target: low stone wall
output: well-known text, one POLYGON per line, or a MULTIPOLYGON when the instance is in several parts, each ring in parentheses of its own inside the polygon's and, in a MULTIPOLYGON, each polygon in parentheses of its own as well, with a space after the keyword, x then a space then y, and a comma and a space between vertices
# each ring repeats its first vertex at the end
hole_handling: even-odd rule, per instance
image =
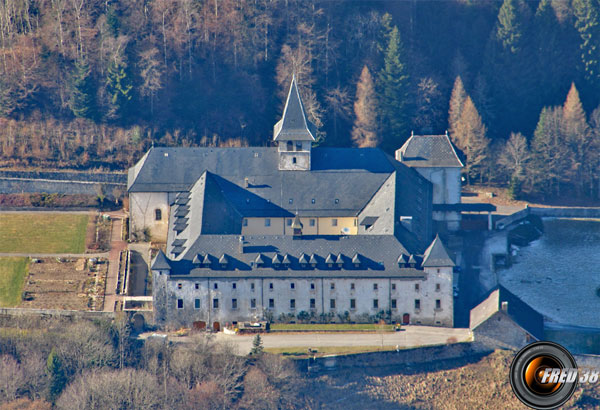
POLYGON ((6 194, 39 193, 75 195, 79 194, 96 196, 102 190, 107 198, 113 198, 112 192, 116 188, 124 192, 126 186, 120 184, 76 181, 63 181, 12 179, 0 178, 0 193, 6 194))
POLYGON ((52 309, 39 309, 17 308, 0 308, 0 317, 9 318, 13 317, 14 318, 30 316, 41 317, 56 317, 76 319, 110 319, 114 318, 114 312, 90 311, 58 310, 52 309))
POLYGON ((492 349, 480 344, 472 342, 459 343, 444 345, 440 345, 394 351, 378 352, 346 355, 332 356, 327 356, 314 359, 302 359, 297 361, 300 368, 305 370, 310 367, 311 372, 317 372, 325 370, 337 370, 357 368, 394 366, 427 363, 443 360, 447 360, 468 357, 483 356, 492 352, 492 349))
POLYGON ((119 184, 127 184, 127 173, 106 173, 62 171, 14 171, 0 170, 0 178, 40 179, 45 180, 72 181, 93 182, 119 184))
POLYGON ((542 217, 552 217, 575 218, 600 218, 600 207, 558 207, 554 208, 536 207, 530 207, 530 213, 542 217))

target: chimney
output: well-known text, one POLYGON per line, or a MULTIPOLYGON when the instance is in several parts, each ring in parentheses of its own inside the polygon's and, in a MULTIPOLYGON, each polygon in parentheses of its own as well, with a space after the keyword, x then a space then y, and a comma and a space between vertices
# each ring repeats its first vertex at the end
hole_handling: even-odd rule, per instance
POLYGON ((250 178, 246 177, 244 179, 244 187, 247 188, 249 187, 249 179, 250 178))
POLYGON ((507 312, 508 308, 508 301, 502 301, 501 304, 501 310, 505 312, 507 312))
POLYGON ((239 237, 239 249, 238 249, 240 254, 243 254, 244 250, 244 237, 243 235, 239 237))

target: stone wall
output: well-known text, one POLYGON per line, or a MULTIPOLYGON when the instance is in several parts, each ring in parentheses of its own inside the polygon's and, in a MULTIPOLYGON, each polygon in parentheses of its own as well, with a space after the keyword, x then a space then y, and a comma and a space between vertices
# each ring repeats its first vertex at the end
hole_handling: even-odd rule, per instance
POLYGON ((52 172, 30 171, 0 171, 0 193, 7 194, 34 193, 53 193, 71 195, 79 194, 88 195, 97 195, 102 191, 106 197, 113 198, 113 190, 117 189, 123 191, 126 189, 126 174, 111 173, 73 172, 52 172))
POLYGON ((310 366, 312 371, 328 370, 326 369, 336 370, 358 368, 395 366, 411 364, 429 363, 430 362, 468 357, 481 357, 494 351, 481 344, 468 342, 453 344, 432 346, 410 349, 403 349, 398 351, 376 352, 350 355, 332 356, 327 356, 314 359, 303 359, 297 361, 300 369, 305 371, 310 366))

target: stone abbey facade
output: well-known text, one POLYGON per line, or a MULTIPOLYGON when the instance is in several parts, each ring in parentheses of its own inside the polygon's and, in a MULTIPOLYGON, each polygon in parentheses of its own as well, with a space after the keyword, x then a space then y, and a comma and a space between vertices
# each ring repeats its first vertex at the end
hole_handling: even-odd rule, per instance
MULTIPOLYGON (((166 251, 159 253, 152 263, 153 303, 157 323, 174 326, 260 320, 343 321, 363 322, 384 319, 402 322, 446 326, 453 326, 453 259, 440 237, 434 235, 434 200, 437 188, 413 164, 400 162, 376 148, 314 148, 315 130, 306 115, 295 81, 292 81, 282 119, 274 127, 274 147, 218 148, 151 148, 129 172, 128 185, 130 204, 131 232, 149 230, 154 240, 166 242, 166 251)), ((450 150, 436 152, 439 167, 447 166, 450 175, 460 162, 450 143, 450 150)))

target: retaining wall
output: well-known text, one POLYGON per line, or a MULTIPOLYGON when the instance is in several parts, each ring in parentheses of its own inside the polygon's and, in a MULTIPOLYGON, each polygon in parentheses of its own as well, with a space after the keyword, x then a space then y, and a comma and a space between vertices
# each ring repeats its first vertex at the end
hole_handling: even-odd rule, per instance
POLYGON ((116 188, 124 191, 127 181, 127 174, 104 173, 62 172, 18 171, 0 171, 0 193, 10 194, 29 193, 52 193, 72 195, 78 194, 91 195, 98 195, 101 188, 107 197, 112 198, 112 191, 116 188))
POLYGON ((306 369, 310 367, 312 371, 349 369, 354 368, 377 367, 393 366, 426 363, 437 361, 478 356, 483 356, 492 352, 493 350, 481 344, 474 342, 464 342, 452 344, 432 346, 394 351, 378 352, 346 355, 321 357, 314 359, 304 359, 298 360, 300 368, 306 369))

